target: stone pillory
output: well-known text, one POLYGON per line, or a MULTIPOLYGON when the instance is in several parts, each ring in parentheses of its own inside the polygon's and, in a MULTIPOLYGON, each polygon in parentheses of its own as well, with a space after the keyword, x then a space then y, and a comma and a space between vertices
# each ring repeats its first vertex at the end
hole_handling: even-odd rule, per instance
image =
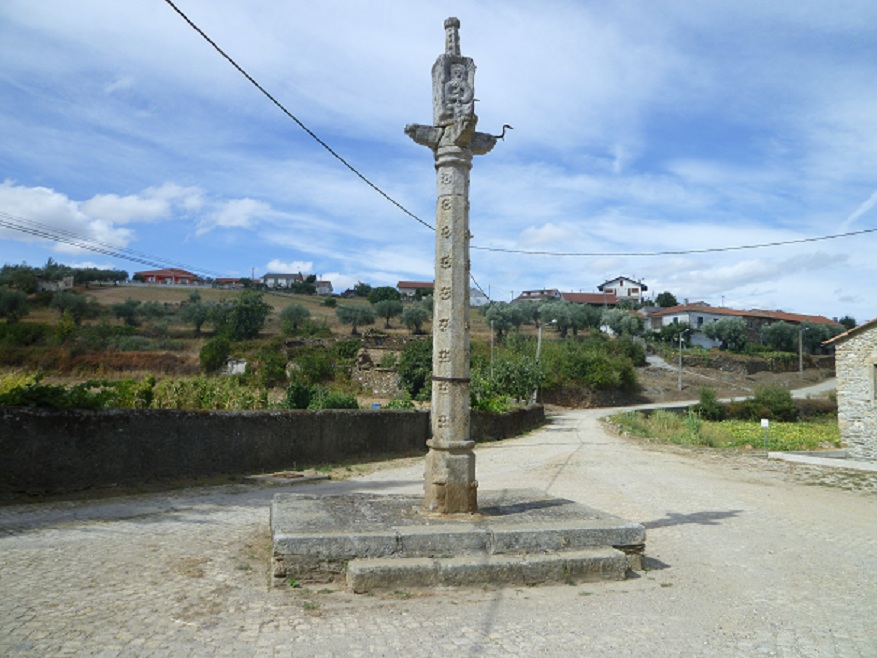
POLYGON ((473 155, 487 154, 495 145, 498 137, 476 131, 474 83, 475 65, 473 59, 461 56, 458 18, 448 18, 445 22, 445 52, 438 57, 432 68, 433 104, 433 125, 407 124, 404 132, 418 144, 429 147, 434 153, 437 182, 433 350, 433 370, 431 418, 432 439, 427 442, 429 449, 425 462, 424 509, 444 514, 474 513, 478 510, 475 471, 474 443, 470 439, 469 414, 469 361, 470 357, 468 283, 470 274, 469 249, 469 176, 473 155))

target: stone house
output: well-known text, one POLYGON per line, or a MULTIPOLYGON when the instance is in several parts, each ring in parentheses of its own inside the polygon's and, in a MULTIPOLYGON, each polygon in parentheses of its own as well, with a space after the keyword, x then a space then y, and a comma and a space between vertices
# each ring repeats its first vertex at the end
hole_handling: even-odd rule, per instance
POLYGON ((827 341, 835 347, 837 383, 838 421, 841 437, 847 447, 848 457, 858 459, 877 460, 877 317, 827 341))

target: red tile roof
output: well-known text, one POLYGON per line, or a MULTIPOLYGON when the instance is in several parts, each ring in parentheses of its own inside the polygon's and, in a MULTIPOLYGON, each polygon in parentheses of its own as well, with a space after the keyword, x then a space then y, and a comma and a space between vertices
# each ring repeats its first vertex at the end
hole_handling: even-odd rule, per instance
POLYGON ((574 303, 578 303, 596 305, 613 305, 617 304, 617 296, 613 293, 579 293, 567 292, 561 294, 562 299, 574 303))

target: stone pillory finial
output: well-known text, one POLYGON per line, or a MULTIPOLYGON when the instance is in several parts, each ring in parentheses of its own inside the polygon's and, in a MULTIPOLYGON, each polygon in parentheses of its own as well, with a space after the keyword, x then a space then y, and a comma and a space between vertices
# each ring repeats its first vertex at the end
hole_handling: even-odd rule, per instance
POLYGON ((444 26, 446 33, 446 46, 445 53, 448 55, 459 56, 461 55, 459 35, 460 22, 458 18, 454 17, 450 17, 444 21, 444 26))

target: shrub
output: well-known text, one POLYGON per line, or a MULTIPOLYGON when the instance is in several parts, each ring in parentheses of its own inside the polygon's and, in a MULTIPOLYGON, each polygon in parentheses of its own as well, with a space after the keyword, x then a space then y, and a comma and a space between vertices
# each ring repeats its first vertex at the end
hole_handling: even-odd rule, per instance
POLYGON ((337 305, 337 300, 333 297, 327 297, 323 299, 322 305, 327 307, 330 308, 335 308, 337 305))
POLYGON ((332 347, 332 352, 339 357, 343 359, 354 359, 359 352, 362 346, 361 340, 357 339, 346 339, 348 340, 337 341, 332 347))
POLYGON ((384 405, 384 409, 399 410, 412 410, 416 408, 411 397, 407 392, 402 392, 384 405))
POLYGON ((399 374, 400 386, 410 394, 412 398, 417 399, 424 391, 427 396, 432 392, 429 384, 432 373, 432 342, 428 340, 417 340, 407 344, 401 353, 397 369, 399 374))
POLYGON ((351 394, 332 389, 327 389, 318 385, 312 393, 308 409, 316 410, 325 409, 359 409, 359 405, 355 396, 351 394))
POLYGON ((285 394, 284 401, 282 406, 287 409, 306 409, 309 407, 313 393, 313 386, 301 378, 295 377, 286 389, 285 394))
POLYGON ((755 421, 763 418, 778 421, 794 422, 797 418, 797 409, 789 391, 780 387, 762 387, 756 390, 753 397, 742 401, 729 403, 726 408, 727 410, 726 417, 735 419, 755 421))
POLYGON ((230 341, 225 336, 218 336, 206 342, 200 351, 199 355, 200 365, 205 372, 215 372, 226 366, 231 350, 230 341))
POLYGON ((314 384, 331 380, 335 377, 336 367, 335 360, 328 350, 321 348, 313 348, 301 352, 295 356, 294 361, 296 372, 296 377, 309 384, 314 384))
POLYGON ((26 347, 45 343, 52 334, 52 328, 50 325, 33 323, 4 323, 0 325, 0 343, 11 346, 26 347))
POLYGON ((286 371, 286 359, 276 350, 266 346, 258 355, 258 367, 255 379, 259 386, 269 388, 286 383, 287 378, 286 371))
POLYGON ((267 393, 263 390, 244 385, 239 378, 231 377, 208 378, 202 377, 187 379, 164 380, 155 385, 152 407, 162 409, 194 409, 231 410, 264 409, 268 407, 267 393))
POLYGON ((699 403, 692 407, 692 410, 705 420, 716 421, 724 420, 725 412, 723 405, 718 401, 715 390, 709 387, 705 387, 700 389, 699 403))

